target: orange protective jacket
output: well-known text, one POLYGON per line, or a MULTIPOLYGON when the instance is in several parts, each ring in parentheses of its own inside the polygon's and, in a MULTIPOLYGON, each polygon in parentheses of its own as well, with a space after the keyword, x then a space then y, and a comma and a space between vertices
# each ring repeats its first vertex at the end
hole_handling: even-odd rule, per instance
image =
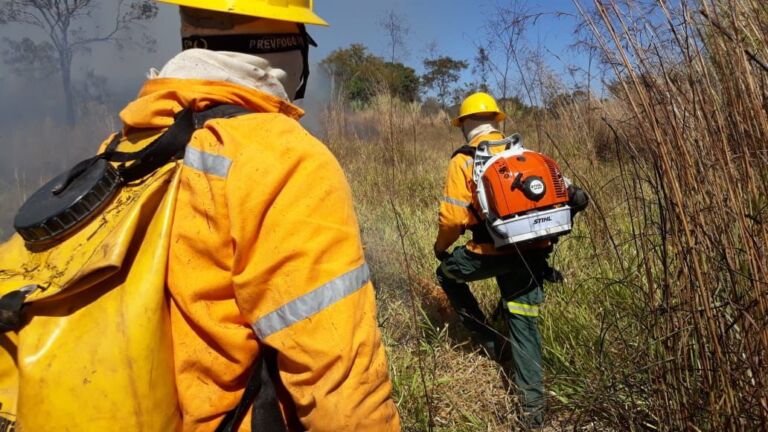
MULTIPOLYGON (((477 220, 479 204, 474 196, 472 175, 473 169, 473 157, 463 154, 455 154, 449 163, 443 195, 440 201, 439 211, 438 232, 435 248, 440 251, 445 251, 470 227, 482 222, 477 220)), ((478 254, 494 255, 504 253, 495 249, 493 243, 480 243, 470 240, 466 245, 467 249, 478 254)), ((495 132, 475 137, 467 144, 476 148, 480 142, 500 140, 505 137, 500 133, 495 132)))
MULTIPOLYGON (((399 417, 391 397, 391 385, 376 318, 375 295, 363 253, 350 191, 340 166, 325 146, 305 131, 296 120, 304 113, 292 104, 262 92, 227 83, 198 80, 156 79, 147 82, 134 102, 121 113, 128 142, 134 135, 138 146, 141 134, 136 128, 165 128, 173 123, 173 114, 188 106, 200 111, 217 104, 234 104, 250 109, 254 114, 212 120, 194 134, 185 154, 171 237, 167 284, 171 299, 171 319, 176 380, 184 431, 213 431, 227 413, 239 403, 253 361, 269 346, 276 354, 277 384, 282 410, 292 430, 327 431, 400 431, 399 417)), ((249 431, 250 416, 246 418, 239 430, 249 431)))

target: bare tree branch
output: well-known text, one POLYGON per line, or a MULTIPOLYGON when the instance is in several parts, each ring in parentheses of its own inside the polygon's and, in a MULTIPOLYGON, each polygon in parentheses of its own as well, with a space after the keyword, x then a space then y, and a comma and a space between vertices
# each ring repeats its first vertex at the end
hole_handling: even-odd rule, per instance
MULTIPOLYGON (((145 21, 154 18, 157 13, 157 6, 149 0, 119 0, 114 19, 114 25, 102 34, 87 34, 82 24, 91 18, 98 4, 95 0, 9 0, 0 5, 0 25, 16 24, 29 25, 40 29, 45 33, 44 37, 54 49, 58 71, 61 76, 65 99, 65 107, 68 123, 73 126, 75 119, 71 75, 72 62, 76 54, 88 51, 88 47, 94 44, 112 42, 121 47, 127 41, 132 41, 127 31, 145 21)), ((12 59, 29 61, 31 66, 48 62, 37 61, 28 53, 6 52, 5 57, 6 64, 12 59)), ((31 40, 23 44, 20 42, 11 46, 21 49, 31 46, 35 43, 31 40)), ((50 55, 47 50, 37 49, 38 55, 50 55)), ((143 44, 146 49, 151 43, 150 39, 145 39, 143 44)))
POLYGON ((397 13, 394 9, 390 9, 380 21, 379 25, 386 33, 390 50, 390 62, 394 63, 398 60, 397 56, 398 52, 402 58, 408 55, 407 48, 405 44, 405 37, 410 33, 410 28, 405 17, 397 13))

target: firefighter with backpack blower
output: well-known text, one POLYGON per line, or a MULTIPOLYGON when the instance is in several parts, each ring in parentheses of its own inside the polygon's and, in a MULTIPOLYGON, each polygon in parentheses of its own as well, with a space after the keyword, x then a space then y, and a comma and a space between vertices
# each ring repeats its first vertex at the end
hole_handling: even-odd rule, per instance
POLYGON ((499 108, 493 97, 485 93, 474 93, 461 103, 459 115, 452 121, 452 125, 461 129, 467 144, 456 151, 450 161, 444 190, 439 209, 439 228, 434 248, 435 257, 442 262, 436 270, 437 280, 472 337, 492 359, 500 360, 505 339, 493 329, 466 282, 495 278, 501 292, 501 309, 508 326, 514 371, 514 380, 521 398, 525 426, 539 429, 543 424, 545 403, 540 336, 537 326, 540 307, 544 300, 543 281, 558 282, 563 277, 546 262, 558 237, 571 231, 572 216, 588 206, 588 196, 564 177, 556 163, 544 155, 524 149, 520 135, 505 138, 498 128, 506 116, 499 108), (465 245, 447 250, 467 230, 472 231, 472 239, 465 245))
POLYGON ((401 430, 376 317, 375 294, 363 252, 349 186, 338 163, 327 148, 297 122, 304 112, 291 102, 304 96, 309 72, 308 51, 314 43, 304 25, 327 25, 312 9, 311 0, 157 0, 180 6, 183 50, 150 76, 137 97, 120 113, 123 127, 103 143, 98 154, 54 178, 26 201, 15 218, 16 235, 0 247, 0 430, 59 431, 227 432, 242 431, 397 431, 401 430))

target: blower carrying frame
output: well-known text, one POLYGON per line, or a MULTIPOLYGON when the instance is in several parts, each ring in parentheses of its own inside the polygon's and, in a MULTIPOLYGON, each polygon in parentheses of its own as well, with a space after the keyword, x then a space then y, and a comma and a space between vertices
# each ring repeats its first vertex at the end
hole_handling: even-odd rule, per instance
POLYGON ((483 141, 477 147, 473 163, 473 179, 481 213, 495 246, 502 247, 523 242, 553 238, 569 233, 572 228, 572 214, 568 201, 565 183, 559 168, 554 162, 542 155, 525 149, 522 144, 522 137, 518 134, 514 134, 509 137, 496 141, 483 141), (494 189, 510 184, 513 192, 518 188, 525 198, 526 207, 515 210, 516 202, 508 203, 506 215, 492 205, 494 189), (547 168, 542 174, 525 176, 523 172, 516 172, 510 169, 505 161, 511 159, 524 163, 533 158, 539 159, 547 168), (503 151, 495 153, 491 150, 501 146, 506 147, 503 151))

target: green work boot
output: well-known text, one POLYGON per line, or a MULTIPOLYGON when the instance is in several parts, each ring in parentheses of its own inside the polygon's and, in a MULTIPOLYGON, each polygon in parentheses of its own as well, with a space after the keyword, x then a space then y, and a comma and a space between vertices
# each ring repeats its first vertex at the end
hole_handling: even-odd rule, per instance
POLYGON ((543 429, 544 423, 544 414, 542 410, 536 410, 538 411, 524 412, 523 417, 523 423, 527 430, 539 430, 543 429))

